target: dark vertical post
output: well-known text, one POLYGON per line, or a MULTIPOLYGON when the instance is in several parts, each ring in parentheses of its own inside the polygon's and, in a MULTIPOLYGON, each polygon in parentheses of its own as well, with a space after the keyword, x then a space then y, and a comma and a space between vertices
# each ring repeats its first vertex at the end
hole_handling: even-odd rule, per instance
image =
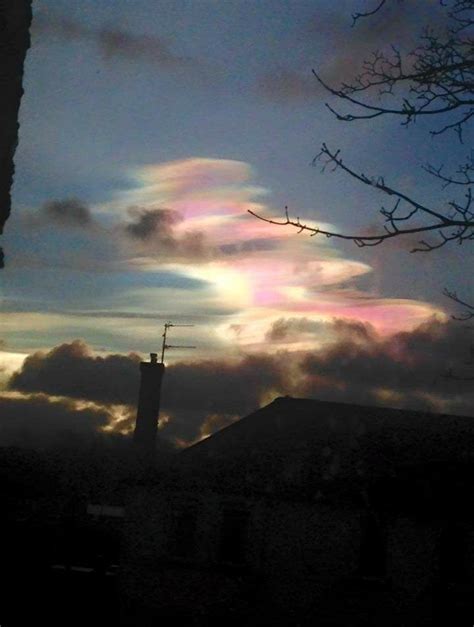
POLYGON ((165 368, 164 363, 157 363, 157 354, 151 352, 150 357, 150 362, 141 362, 140 366, 141 378, 136 422, 134 434, 134 442, 137 452, 151 458, 155 452, 158 423, 158 418, 160 406, 161 386, 165 368))

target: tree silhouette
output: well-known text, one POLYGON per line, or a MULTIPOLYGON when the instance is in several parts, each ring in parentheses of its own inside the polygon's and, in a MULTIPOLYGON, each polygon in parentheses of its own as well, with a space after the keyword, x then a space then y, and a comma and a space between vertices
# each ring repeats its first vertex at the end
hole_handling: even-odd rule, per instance
MULTIPOLYGON (((329 84, 319 72, 312 70, 315 78, 325 91, 337 104, 326 103, 326 107, 340 122, 351 123, 387 116, 400 120, 402 125, 409 126, 422 117, 430 121, 430 135, 435 137, 447 133, 455 133, 459 142, 464 145, 469 125, 474 116, 474 0, 440 0, 446 20, 445 27, 441 30, 429 25, 422 31, 417 44, 409 53, 403 53, 393 45, 389 52, 377 51, 364 61, 361 73, 352 80, 337 87, 329 84)), ((326 230, 292 217, 286 207, 283 219, 272 219, 249 211, 256 217, 272 224, 292 226, 313 236, 320 235, 353 241, 359 247, 380 245, 387 240, 408 235, 420 235, 420 239, 411 252, 428 252, 453 243, 461 244, 474 240, 474 151, 468 149, 466 159, 451 171, 443 163, 422 165, 425 172, 437 180, 442 188, 453 190, 449 201, 431 201, 419 198, 390 183, 388 178, 378 175, 368 175, 347 164, 338 149, 334 149, 323 143, 320 151, 313 161, 325 170, 340 170, 361 184, 382 193, 392 204, 388 207, 382 206, 379 210, 383 218, 382 225, 375 232, 371 228, 355 234, 326 230)), ((369 11, 352 14, 354 24, 383 10, 391 0, 374 1, 374 7, 369 11)), ((466 315, 474 314, 474 306, 461 300, 455 292, 445 291, 446 295, 466 308, 466 315)))

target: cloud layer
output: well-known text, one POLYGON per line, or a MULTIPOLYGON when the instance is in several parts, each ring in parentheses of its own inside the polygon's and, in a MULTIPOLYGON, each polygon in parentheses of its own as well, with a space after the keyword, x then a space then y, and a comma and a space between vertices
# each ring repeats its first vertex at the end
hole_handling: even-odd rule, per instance
POLYGON ((86 228, 92 226, 93 220, 90 208, 77 199, 72 198, 61 200, 55 200, 47 202, 40 208, 39 214, 36 220, 38 224, 45 223, 51 223, 66 227, 79 227, 86 228))
POLYGON ((40 38, 48 37, 50 39, 64 40, 70 42, 75 40, 94 43, 106 59, 119 59, 152 63, 165 70, 173 70, 192 67, 196 64, 190 59, 179 56, 174 52, 170 43, 159 37, 150 35, 133 33, 125 29, 89 26, 65 16, 49 11, 43 11, 36 13, 33 25, 33 32, 40 38))
POLYGON ((53 399, 48 395, 41 393, 36 394, 16 395, 0 393, 1 418, 0 423, 0 438, 1 446, 16 446, 40 449, 71 447, 90 444, 94 440, 99 440, 102 431, 111 421, 112 415, 108 408, 90 405, 84 407, 68 398, 53 399))
MULTIPOLYGON (((345 320, 334 320, 328 331, 333 340, 319 350, 250 355, 239 359, 223 359, 176 363, 167 368, 163 385, 161 434, 164 439, 179 444, 189 443, 204 436, 282 395, 403 408, 434 412, 474 415, 474 396, 468 383, 449 376, 449 371, 465 376, 472 373, 462 360, 466 344, 466 330, 462 325, 433 320, 410 332, 401 332, 388 337, 379 336, 372 326, 345 320)), ((84 407, 84 429, 124 433, 133 429, 139 379, 138 356, 111 355, 104 357, 96 355, 82 342, 76 341, 28 357, 19 371, 10 378, 10 390, 29 396, 22 403, 48 403, 48 397, 61 397, 66 405, 56 405, 52 409, 71 412, 77 402, 94 402, 94 408, 84 407)), ((268 330, 269 341, 279 342, 285 334, 303 334, 319 332, 306 318, 281 321, 268 330)), ((60 418, 44 423, 45 431, 59 428, 60 418)), ((34 413, 25 413, 32 420, 34 413)))
POLYGON ((327 321, 335 317, 352 317, 373 324, 381 333, 414 327, 438 310, 427 303, 405 300, 382 299, 356 289, 356 281, 372 272, 368 264, 341 256, 329 241, 298 238, 295 234, 252 218, 246 210, 269 214, 272 210, 263 201, 267 191, 252 184, 253 173, 251 167, 243 162, 219 159, 194 158, 140 168, 135 173, 136 186, 127 192, 119 195, 109 211, 115 211, 122 205, 121 219, 134 218, 124 228, 129 241, 126 245, 132 263, 148 271, 164 267, 213 286, 219 305, 240 310, 226 325, 219 326, 218 332, 223 339, 260 350, 265 340, 262 330, 281 316, 311 315, 327 321), (231 327, 241 329, 237 335, 228 332, 231 327))
MULTIPOLYGON (((129 189, 115 193, 111 201, 94 206, 72 199, 57 199, 43 203, 37 212, 25 212, 22 222, 29 244, 23 235, 14 266, 32 268, 35 273, 34 285, 16 296, 20 310, 41 313, 36 295, 41 293, 45 311, 81 315, 109 311, 111 319, 117 311, 145 318, 152 312, 166 319, 168 311, 177 312, 181 323, 200 315, 208 327, 206 345, 220 351, 261 353, 275 350, 267 338, 268 328, 282 319, 307 318, 321 330, 320 334, 302 335, 287 334, 277 349, 298 350, 316 349, 327 341, 325 333, 333 318, 349 318, 373 325, 376 331, 385 335, 413 328, 434 314, 444 315, 430 303, 407 299, 383 298, 371 287, 373 270, 369 264, 341 254, 332 242, 326 239, 298 237, 295 233, 257 220, 248 214, 248 209, 268 215, 276 212, 265 202, 268 191, 254 184, 252 168, 244 162, 222 159, 191 158, 134 169, 129 189)), ((103 334, 108 337, 117 329, 104 315, 103 334)), ((85 325, 79 325, 77 333, 92 342, 85 325)), ((141 326, 140 334, 151 332, 155 322, 151 321, 146 332, 141 326)), ((95 347, 114 345, 107 339, 95 347)), ((130 332, 136 336, 136 327, 130 322, 130 332)), ((11 303, 15 303, 15 294, 7 293, 11 303)), ((16 286, 21 282, 12 270, 16 286)), ((31 271, 24 280, 31 282, 31 271)), ((143 346, 132 342, 129 347, 143 346)))
POLYGON ((139 357, 133 354, 125 355, 94 356, 83 342, 76 340, 71 343, 58 346, 46 353, 36 352, 26 358, 20 371, 14 374, 10 381, 10 388, 23 392, 44 393, 54 396, 64 396, 112 404, 135 404, 137 395, 139 357))
POLYGON ((352 27, 350 11, 325 14, 320 11, 301 37, 308 42, 308 54, 299 67, 277 67, 262 74, 257 81, 257 90, 265 97, 280 103, 294 103, 314 100, 328 95, 316 80, 311 71, 316 70, 328 84, 337 88, 344 83, 350 83, 361 73, 364 61, 376 52, 392 53, 391 45, 407 52, 415 47, 424 27, 428 25, 435 30, 443 30, 446 24, 446 13, 437 2, 419 2, 419 0, 405 0, 401 2, 390 2, 378 13, 368 19, 361 19, 352 27))

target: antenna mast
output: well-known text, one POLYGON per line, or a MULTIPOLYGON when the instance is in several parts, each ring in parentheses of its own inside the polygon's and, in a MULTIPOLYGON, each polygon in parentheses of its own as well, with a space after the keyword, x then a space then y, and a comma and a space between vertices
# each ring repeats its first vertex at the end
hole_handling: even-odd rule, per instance
POLYGON ((172 327, 193 327, 193 324, 175 324, 169 321, 164 324, 164 332, 162 335, 163 338, 161 356, 161 363, 164 363, 165 350, 172 348, 178 348, 195 349, 197 346, 175 345, 170 345, 166 343, 167 337, 168 329, 172 327))

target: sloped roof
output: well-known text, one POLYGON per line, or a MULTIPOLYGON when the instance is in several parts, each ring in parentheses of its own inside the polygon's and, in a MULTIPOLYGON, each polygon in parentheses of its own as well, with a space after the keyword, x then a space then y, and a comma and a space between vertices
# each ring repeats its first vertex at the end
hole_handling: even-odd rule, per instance
POLYGON ((474 460, 474 418, 466 417, 312 400, 282 397, 180 453, 180 461, 196 472, 218 477, 230 473, 236 475, 236 480, 272 476, 303 483, 312 478, 327 480, 340 478, 391 475, 398 466, 439 462, 474 460))

